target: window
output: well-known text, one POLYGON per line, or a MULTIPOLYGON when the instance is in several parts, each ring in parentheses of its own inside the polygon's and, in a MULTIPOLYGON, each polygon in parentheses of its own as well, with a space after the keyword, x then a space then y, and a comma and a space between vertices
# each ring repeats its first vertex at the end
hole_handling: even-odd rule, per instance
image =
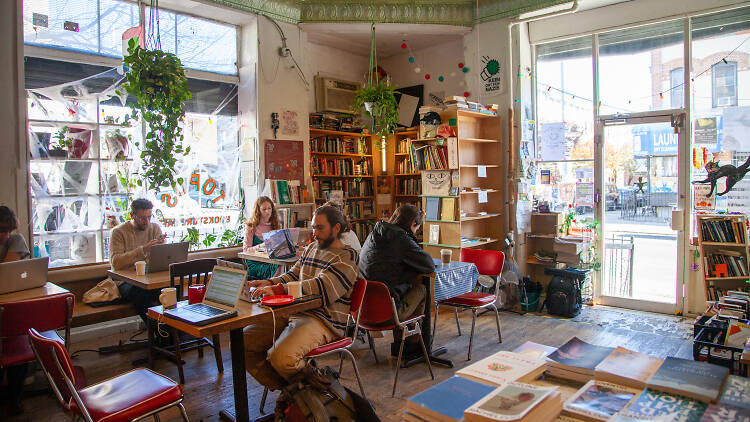
POLYGON ((728 107, 737 106, 737 62, 728 61, 725 63, 717 63, 711 66, 712 84, 712 103, 714 108, 719 107, 728 107))
POLYGON ((683 108, 684 102, 684 80, 683 78, 684 74, 683 67, 679 67, 674 69, 670 71, 670 88, 671 108, 676 109, 683 108))

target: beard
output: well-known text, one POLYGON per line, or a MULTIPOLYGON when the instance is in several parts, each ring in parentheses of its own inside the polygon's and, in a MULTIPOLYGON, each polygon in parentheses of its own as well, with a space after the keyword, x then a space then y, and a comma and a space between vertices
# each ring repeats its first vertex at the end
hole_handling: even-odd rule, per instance
POLYGON ((318 239, 318 243, 321 249, 326 249, 337 239, 333 236, 329 236, 328 238, 322 239, 318 239))

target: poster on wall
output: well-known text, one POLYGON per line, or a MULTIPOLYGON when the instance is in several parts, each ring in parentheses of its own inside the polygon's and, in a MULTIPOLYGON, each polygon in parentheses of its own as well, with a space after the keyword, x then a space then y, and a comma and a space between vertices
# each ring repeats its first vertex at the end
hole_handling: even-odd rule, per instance
MULTIPOLYGON (((745 177, 735 184, 729 192, 725 195, 727 203, 727 209, 731 212, 739 212, 745 215, 750 215, 750 175, 746 175, 745 177)), ((750 154, 748 151, 741 152, 736 150, 733 154, 734 165, 738 166, 745 162, 750 154)))
POLYGON ((694 144, 718 144, 718 139, 717 122, 715 117, 710 118, 699 118, 695 120, 694 137, 694 144))
POLYGON ((694 210, 699 211, 714 211, 716 206, 716 191, 712 192, 709 197, 709 193, 711 190, 711 186, 708 184, 694 184, 693 187, 693 204, 694 210))
POLYGON ((497 58, 493 58, 489 56, 482 56, 482 68, 480 74, 482 82, 483 90, 485 94, 497 94, 501 93, 502 83, 499 60, 497 58))
POLYGON ((287 135, 297 135, 299 130, 297 120, 297 112, 288 110, 282 111, 282 134, 287 135))
POLYGON ((304 184, 304 156, 303 141, 279 140, 267 139, 264 146, 265 154, 265 178, 275 180, 298 180, 304 184))
POLYGON ((566 157, 566 149, 565 126, 565 122, 557 122, 555 123, 545 123, 541 125, 541 136, 540 155, 542 161, 563 161, 566 157))
POLYGON ((594 207, 594 184, 589 182, 578 182, 575 186, 575 200, 576 206, 581 207, 594 207))

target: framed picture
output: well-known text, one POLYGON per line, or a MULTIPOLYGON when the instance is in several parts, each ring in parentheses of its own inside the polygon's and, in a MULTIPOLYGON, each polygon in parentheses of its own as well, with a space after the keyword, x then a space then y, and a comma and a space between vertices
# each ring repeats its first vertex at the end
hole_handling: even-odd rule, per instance
POLYGON ((452 196, 457 196, 459 192, 459 188, 458 186, 454 186, 449 189, 449 195, 452 196))

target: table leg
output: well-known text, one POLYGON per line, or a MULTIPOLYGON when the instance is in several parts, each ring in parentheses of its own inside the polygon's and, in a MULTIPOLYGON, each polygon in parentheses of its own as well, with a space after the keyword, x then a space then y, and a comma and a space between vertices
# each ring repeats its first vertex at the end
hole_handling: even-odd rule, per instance
POLYGON ((249 422, 249 411, 247 393, 247 384, 244 354, 245 355, 243 330, 239 328, 230 331, 230 344, 232 363, 232 369, 234 392, 234 403, 235 405, 234 412, 226 410, 220 411, 220 416, 221 420, 234 421, 249 422))
MULTIPOLYGON (((431 363, 452 368, 454 367, 452 360, 439 358, 437 356, 446 352, 446 347, 439 347, 433 350, 433 338, 432 333, 433 319, 438 317, 433 311, 435 306, 434 297, 434 276, 430 276, 429 278, 425 277, 426 287, 426 304, 433 304, 430 306, 425 306, 424 315, 425 313, 425 322, 421 325, 423 339, 426 346, 431 363)), ((408 367, 418 363, 424 362, 424 356, 420 355, 414 359, 404 361, 403 367, 408 367)))
POLYGON ((154 369, 154 358, 153 354, 154 338, 154 332, 151 324, 149 319, 146 325, 147 326, 148 340, 148 366, 150 369, 154 369))

